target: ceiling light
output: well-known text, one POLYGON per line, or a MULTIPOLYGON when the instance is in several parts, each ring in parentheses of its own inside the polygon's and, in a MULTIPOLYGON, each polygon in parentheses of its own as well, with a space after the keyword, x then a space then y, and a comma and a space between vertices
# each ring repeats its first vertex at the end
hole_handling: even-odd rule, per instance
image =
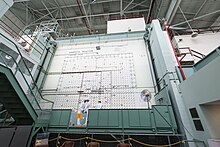
POLYGON ((191 35, 192 38, 194 38, 198 36, 198 33, 197 32, 193 32, 191 35))
POLYGON ((10 60, 12 57, 8 55, 5 55, 5 58, 8 60, 10 60))

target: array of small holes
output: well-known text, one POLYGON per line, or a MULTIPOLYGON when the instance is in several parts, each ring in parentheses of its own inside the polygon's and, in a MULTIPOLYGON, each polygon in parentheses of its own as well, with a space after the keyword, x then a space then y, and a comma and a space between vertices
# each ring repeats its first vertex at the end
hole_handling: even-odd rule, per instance
POLYGON ((66 74, 62 74, 60 77, 57 91, 67 95, 57 95, 54 108, 57 109, 78 109, 79 105, 79 102, 86 98, 90 99, 91 107, 94 107, 98 102, 98 100, 102 100, 103 108, 111 108, 115 109, 122 108, 134 108, 138 107, 138 103, 137 98, 140 92, 137 94, 133 91, 137 90, 136 86, 136 78, 133 57, 133 53, 121 53, 119 54, 114 54, 92 55, 70 55, 66 56, 63 66, 62 72, 71 72, 66 74), (83 93, 81 95, 79 91, 83 93))

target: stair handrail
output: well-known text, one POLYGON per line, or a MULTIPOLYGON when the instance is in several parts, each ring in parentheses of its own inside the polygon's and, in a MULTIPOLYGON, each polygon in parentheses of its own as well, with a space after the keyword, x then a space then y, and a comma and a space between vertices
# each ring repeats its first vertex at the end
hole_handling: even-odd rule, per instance
MULTIPOLYGON (((36 86, 37 91, 40 95, 40 97, 41 99, 46 101, 52 103, 52 108, 54 104, 54 102, 46 99, 42 97, 42 94, 41 94, 37 85, 28 67, 24 60, 24 59, 17 45, 7 37, 3 34, 1 32, 0 35, 2 36, 10 42, 15 46, 21 58, 21 59, 23 62, 32 80, 32 82, 34 85, 35 86, 36 86)), ((35 95, 34 96, 35 98, 35 95)))
MULTIPOLYGON (((0 52, 2 52, 11 57, 11 58, 14 62, 16 65, 17 68, 18 66, 18 69, 20 72, 25 81, 25 83, 29 86, 27 87, 31 90, 30 91, 34 97, 35 101, 36 101, 38 106, 40 110, 42 110, 36 98, 35 97, 35 96, 32 90, 31 89, 30 85, 28 84, 27 80, 21 70, 20 67, 14 58, 14 57, 4 51, 0 49, 0 52)), ((0 56, 2 58, 3 62, 5 62, 4 64, 7 66, 8 66, 6 62, 5 61, 1 55, 0 56)), ((30 104, 32 103, 28 100, 28 101, 30 104)), ((32 104, 31 107, 33 107, 32 104)))

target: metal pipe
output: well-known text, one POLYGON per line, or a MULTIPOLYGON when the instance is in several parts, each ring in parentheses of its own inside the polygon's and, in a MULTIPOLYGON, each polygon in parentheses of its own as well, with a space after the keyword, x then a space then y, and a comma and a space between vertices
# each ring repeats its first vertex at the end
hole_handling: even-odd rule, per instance
MULTIPOLYGON (((160 91, 161 89, 159 81, 159 77, 156 69, 156 65, 155 64, 153 55, 151 47, 150 42, 149 40, 146 40, 147 42, 149 52, 152 65, 154 76, 155 77, 157 90, 160 91)), ((155 92, 156 94, 156 89, 155 92)))
POLYGON ((149 24, 151 22, 152 18, 152 13, 155 2, 155 0, 151 0, 150 7, 149 11, 148 12, 147 21, 146 19, 146 24, 149 24))
POLYGON ((124 12, 134 1, 135 0, 131 0, 129 3, 123 10, 124 12))
POLYGON ((208 0, 204 0, 203 4, 201 6, 194 16, 193 18, 197 17, 197 16, 200 12, 202 8, 203 8, 207 1, 208 0))
POLYGON ((178 58, 177 54, 176 54, 174 46, 171 39, 168 31, 169 25, 164 25, 165 29, 169 39, 171 45, 174 53, 175 55, 175 57, 179 67, 183 80, 186 80, 186 78, 183 70, 178 58))
POLYGON ((50 40, 48 40, 45 46, 46 50, 46 53, 42 63, 40 66, 40 68, 36 78, 35 80, 36 84, 40 76, 42 70, 48 54, 49 53, 49 49, 47 48, 46 47, 49 41, 50 40))

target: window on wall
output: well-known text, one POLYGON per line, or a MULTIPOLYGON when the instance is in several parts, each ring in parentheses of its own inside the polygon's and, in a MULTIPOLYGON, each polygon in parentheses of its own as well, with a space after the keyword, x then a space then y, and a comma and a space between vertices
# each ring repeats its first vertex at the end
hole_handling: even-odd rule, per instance
POLYGON ((198 112, 197 112, 196 108, 192 108, 188 110, 190 110, 191 117, 194 118, 199 118, 198 112))
POLYGON ((204 128, 203 127, 200 119, 197 111, 196 108, 193 108, 189 109, 191 116, 193 120, 194 125, 197 131, 204 131, 204 128))
POLYGON ((204 131, 204 129, 200 120, 193 120, 195 127, 197 131, 204 131))

